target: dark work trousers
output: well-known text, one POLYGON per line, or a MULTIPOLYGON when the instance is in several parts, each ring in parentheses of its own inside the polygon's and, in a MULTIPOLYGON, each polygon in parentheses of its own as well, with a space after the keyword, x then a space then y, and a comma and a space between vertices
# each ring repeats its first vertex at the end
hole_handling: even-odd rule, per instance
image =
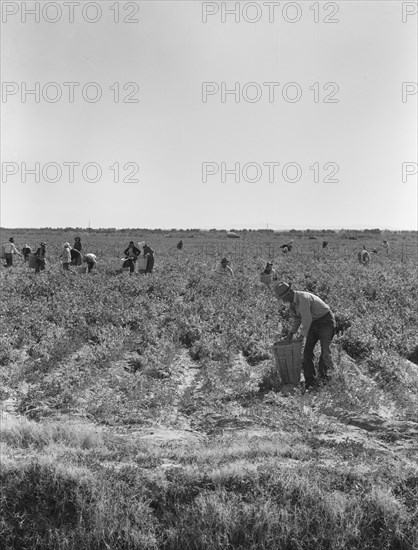
POLYGON ((130 273, 133 273, 135 269, 135 260, 134 260, 130 258, 126 260, 125 261, 123 264, 123 268, 125 268, 129 267, 130 271, 130 273))
POLYGON ((320 378, 326 380, 329 375, 329 370, 333 369, 333 364, 330 349, 330 345, 334 335, 335 329, 335 321, 333 313, 329 312, 319 319, 312 321, 305 343, 303 357, 303 368, 306 387, 313 386, 316 381, 316 377, 314 363, 314 349, 319 339, 321 349, 321 353, 318 368, 318 373, 320 378))
POLYGON ((45 259, 41 258, 38 257, 36 260, 36 264, 35 273, 46 270, 45 269, 45 259))
POLYGON ((95 265, 95 262, 87 262, 88 270, 89 274, 92 271, 95 265))
POLYGON ((11 253, 5 253, 6 267, 11 267, 13 264, 13 254, 11 253))
POLYGON ((145 273, 152 273, 154 265, 154 256, 150 255, 148 257, 147 264, 146 268, 145 273))

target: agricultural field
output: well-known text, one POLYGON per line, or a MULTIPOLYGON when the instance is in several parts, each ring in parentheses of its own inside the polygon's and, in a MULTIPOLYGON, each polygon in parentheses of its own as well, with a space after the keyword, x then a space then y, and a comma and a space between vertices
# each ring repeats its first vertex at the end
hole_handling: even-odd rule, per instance
POLYGON ((418 549, 418 460, 417 234, 413 233, 357 234, 350 239, 347 235, 258 232, 239 232, 241 239, 228 239, 225 232, 71 231, 67 230, 2 230, 2 242, 12 235, 19 246, 47 241, 47 270, 36 275, 15 256, 13 267, 0 270, 1 311, 0 354, 1 451, 0 538, 3 549, 76 550, 293 550, 418 549), (334 368, 330 382, 313 393, 296 392, 285 398, 271 346, 287 332, 289 312, 259 280, 259 273, 270 258, 281 279, 292 283, 294 288, 315 293, 329 304, 337 317, 337 332, 332 345, 334 368), (91 274, 63 273, 58 257, 64 241, 72 243, 79 234, 85 251, 98 255, 98 264, 91 274), (154 272, 150 275, 122 273, 120 259, 130 240, 149 242, 156 253, 154 272), (213 272, 222 255, 229 257, 236 278, 221 281, 213 272), (363 244, 376 251, 369 266, 359 265, 356 254, 363 244), (294 250, 284 255, 278 246, 294 239, 294 250), (390 241, 389 256, 379 248, 383 237, 390 241), (184 243, 183 251, 175 248, 180 237, 184 243))

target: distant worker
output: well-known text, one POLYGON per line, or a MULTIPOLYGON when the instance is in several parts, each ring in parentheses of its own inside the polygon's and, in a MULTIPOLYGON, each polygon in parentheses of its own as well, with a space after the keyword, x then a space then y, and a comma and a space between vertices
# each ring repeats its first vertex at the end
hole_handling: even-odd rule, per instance
POLYGON ((273 263, 268 261, 264 270, 260 275, 260 281, 270 288, 271 284, 278 279, 277 273, 273 267, 273 263))
POLYGON ((82 262, 82 246, 80 237, 75 237, 75 241, 71 252, 72 258, 72 263, 77 266, 81 266, 82 262))
POLYGON ((26 243, 22 249, 22 255, 24 259, 24 262, 27 262, 29 254, 33 253, 31 249, 26 243))
POLYGON ((389 244, 387 240, 383 240, 382 244, 381 246, 383 251, 387 254, 389 254, 389 244))
POLYGON ((302 336, 306 338, 302 363, 306 389, 315 386, 317 382, 314 363, 314 350, 316 343, 320 340, 321 352, 318 368, 319 378, 325 381, 329 379, 329 375, 333 365, 330 347, 335 331, 335 319, 330 307, 317 296, 312 293, 292 290, 291 285, 284 282, 277 282, 274 287, 274 293, 277 299, 290 304, 289 311, 293 321, 286 339, 290 343, 300 327, 302 336))
POLYGON ((280 248, 281 248, 283 253, 286 253, 292 251, 293 247, 293 240, 290 240, 287 244, 281 245, 280 248))
POLYGON ((10 236, 9 241, 9 242, 4 245, 4 248, 6 264, 5 263, 4 267, 12 267, 13 263, 13 254, 17 254, 21 256, 20 252, 17 249, 14 243, 14 238, 10 236))
POLYGON ((328 243, 328 241, 323 241, 322 246, 323 249, 327 247, 328 243))
POLYGON ((128 268, 129 266, 130 273, 133 273, 135 269, 135 263, 137 259, 141 253, 140 249, 135 246, 133 241, 130 241, 128 247, 124 250, 125 260, 123 264, 123 268, 128 268))
POLYGON ((93 269, 95 266, 97 262, 97 258, 95 254, 91 253, 87 253, 89 254, 85 254, 83 258, 83 262, 87 263, 88 272, 90 273, 93 269))
POLYGON ((232 269, 229 264, 229 262, 226 257, 222 258, 222 259, 215 272, 218 275, 230 278, 234 278, 234 273, 232 269))
POLYGON ((362 249, 358 254, 358 258, 359 262, 363 265, 367 265, 369 264, 371 260, 371 256, 364 245, 363 245, 362 249))
POLYGON ((45 270, 46 258, 46 243, 42 242, 36 252, 36 262, 35 273, 38 273, 45 270))
POLYGON ((65 244, 60 256, 62 264, 64 270, 69 270, 69 266, 71 262, 71 247, 69 243, 65 243, 65 244))
POLYGON ((177 249, 182 250, 183 248, 183 242, 181 239, 177 244, 177 249))
POLYGON ((148 243, 145 243, 143 250, 144 257, 148 258, 147 259, 147 262, 145 272, 146 274, 151 273, 152 273, 154 265, 154 252, 152 248, 150 247, 148 243))

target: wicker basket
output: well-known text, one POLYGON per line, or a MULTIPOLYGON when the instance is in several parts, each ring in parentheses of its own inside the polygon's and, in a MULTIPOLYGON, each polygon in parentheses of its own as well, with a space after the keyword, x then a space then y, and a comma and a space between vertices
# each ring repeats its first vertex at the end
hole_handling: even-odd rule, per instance
POLYGON ((292 342, 282 341, 275 342, 273 346, 273 351, 277 367, 278 367, 284 385, 291 384, 295 386, 299 385, 301 372, 302 360, 302 340, 296 340, 292 342))
POLYGON ((78 266, 76 270, 78 274, 83 274, 87 273, 87 267, 85 266, 78 266))

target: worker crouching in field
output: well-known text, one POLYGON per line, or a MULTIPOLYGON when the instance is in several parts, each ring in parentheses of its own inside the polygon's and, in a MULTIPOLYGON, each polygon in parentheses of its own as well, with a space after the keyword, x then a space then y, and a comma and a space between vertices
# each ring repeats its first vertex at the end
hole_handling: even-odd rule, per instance
POLYGON ((93 269, 97 262, 97 256, 91 253, 87 253, 89 254, 84 255, 83 260, 86 264, 87 263, 88 272, 90 273, 93 269))
POLYGON ((264 270, 260 275, 260 281, 270 288, 273 283, 273 282, 277 281, 278 278, 277 273, 273 267, 273 263, 268 261, 264 270))
POLYGON ((64 244, 63 252, 62 250, 60 257, 62 262, 63 269, 68 271, 69 270, 69 266, 71 262, 71 248, 69 243, 68 242, 64 244))
POLYGON ((335 332, 335 319, 330 307, 317 296, 312 293, 292 290, 291 285, 284 282, 277 282, 274 287, 274 292, 277 299, 290 304, 290 314, 293 319, 292 325, 286 338, 290 343, 300 326, 302 336, 306 338, 302 363, 306 389, 315 386, 317 382, 314 363, 314 348, 319 339, 321 350, 318 369, 319 380, 325 381, 329 379, 329 373, 333 367, 330 345, 335 332))
POLYGON ((232 269, 229 264, 229 262, 226 257, 222 258, 222 259, 215 272, 218 276, 222 276, 230 278, 234 278, 234 273, 232 269))
POLYGON ((367 265, 369 264, 371 260, 371 256, 364 245, 363 245, 362 249, 358 254, 358 258, 359 262, 363 265, 367 265))

